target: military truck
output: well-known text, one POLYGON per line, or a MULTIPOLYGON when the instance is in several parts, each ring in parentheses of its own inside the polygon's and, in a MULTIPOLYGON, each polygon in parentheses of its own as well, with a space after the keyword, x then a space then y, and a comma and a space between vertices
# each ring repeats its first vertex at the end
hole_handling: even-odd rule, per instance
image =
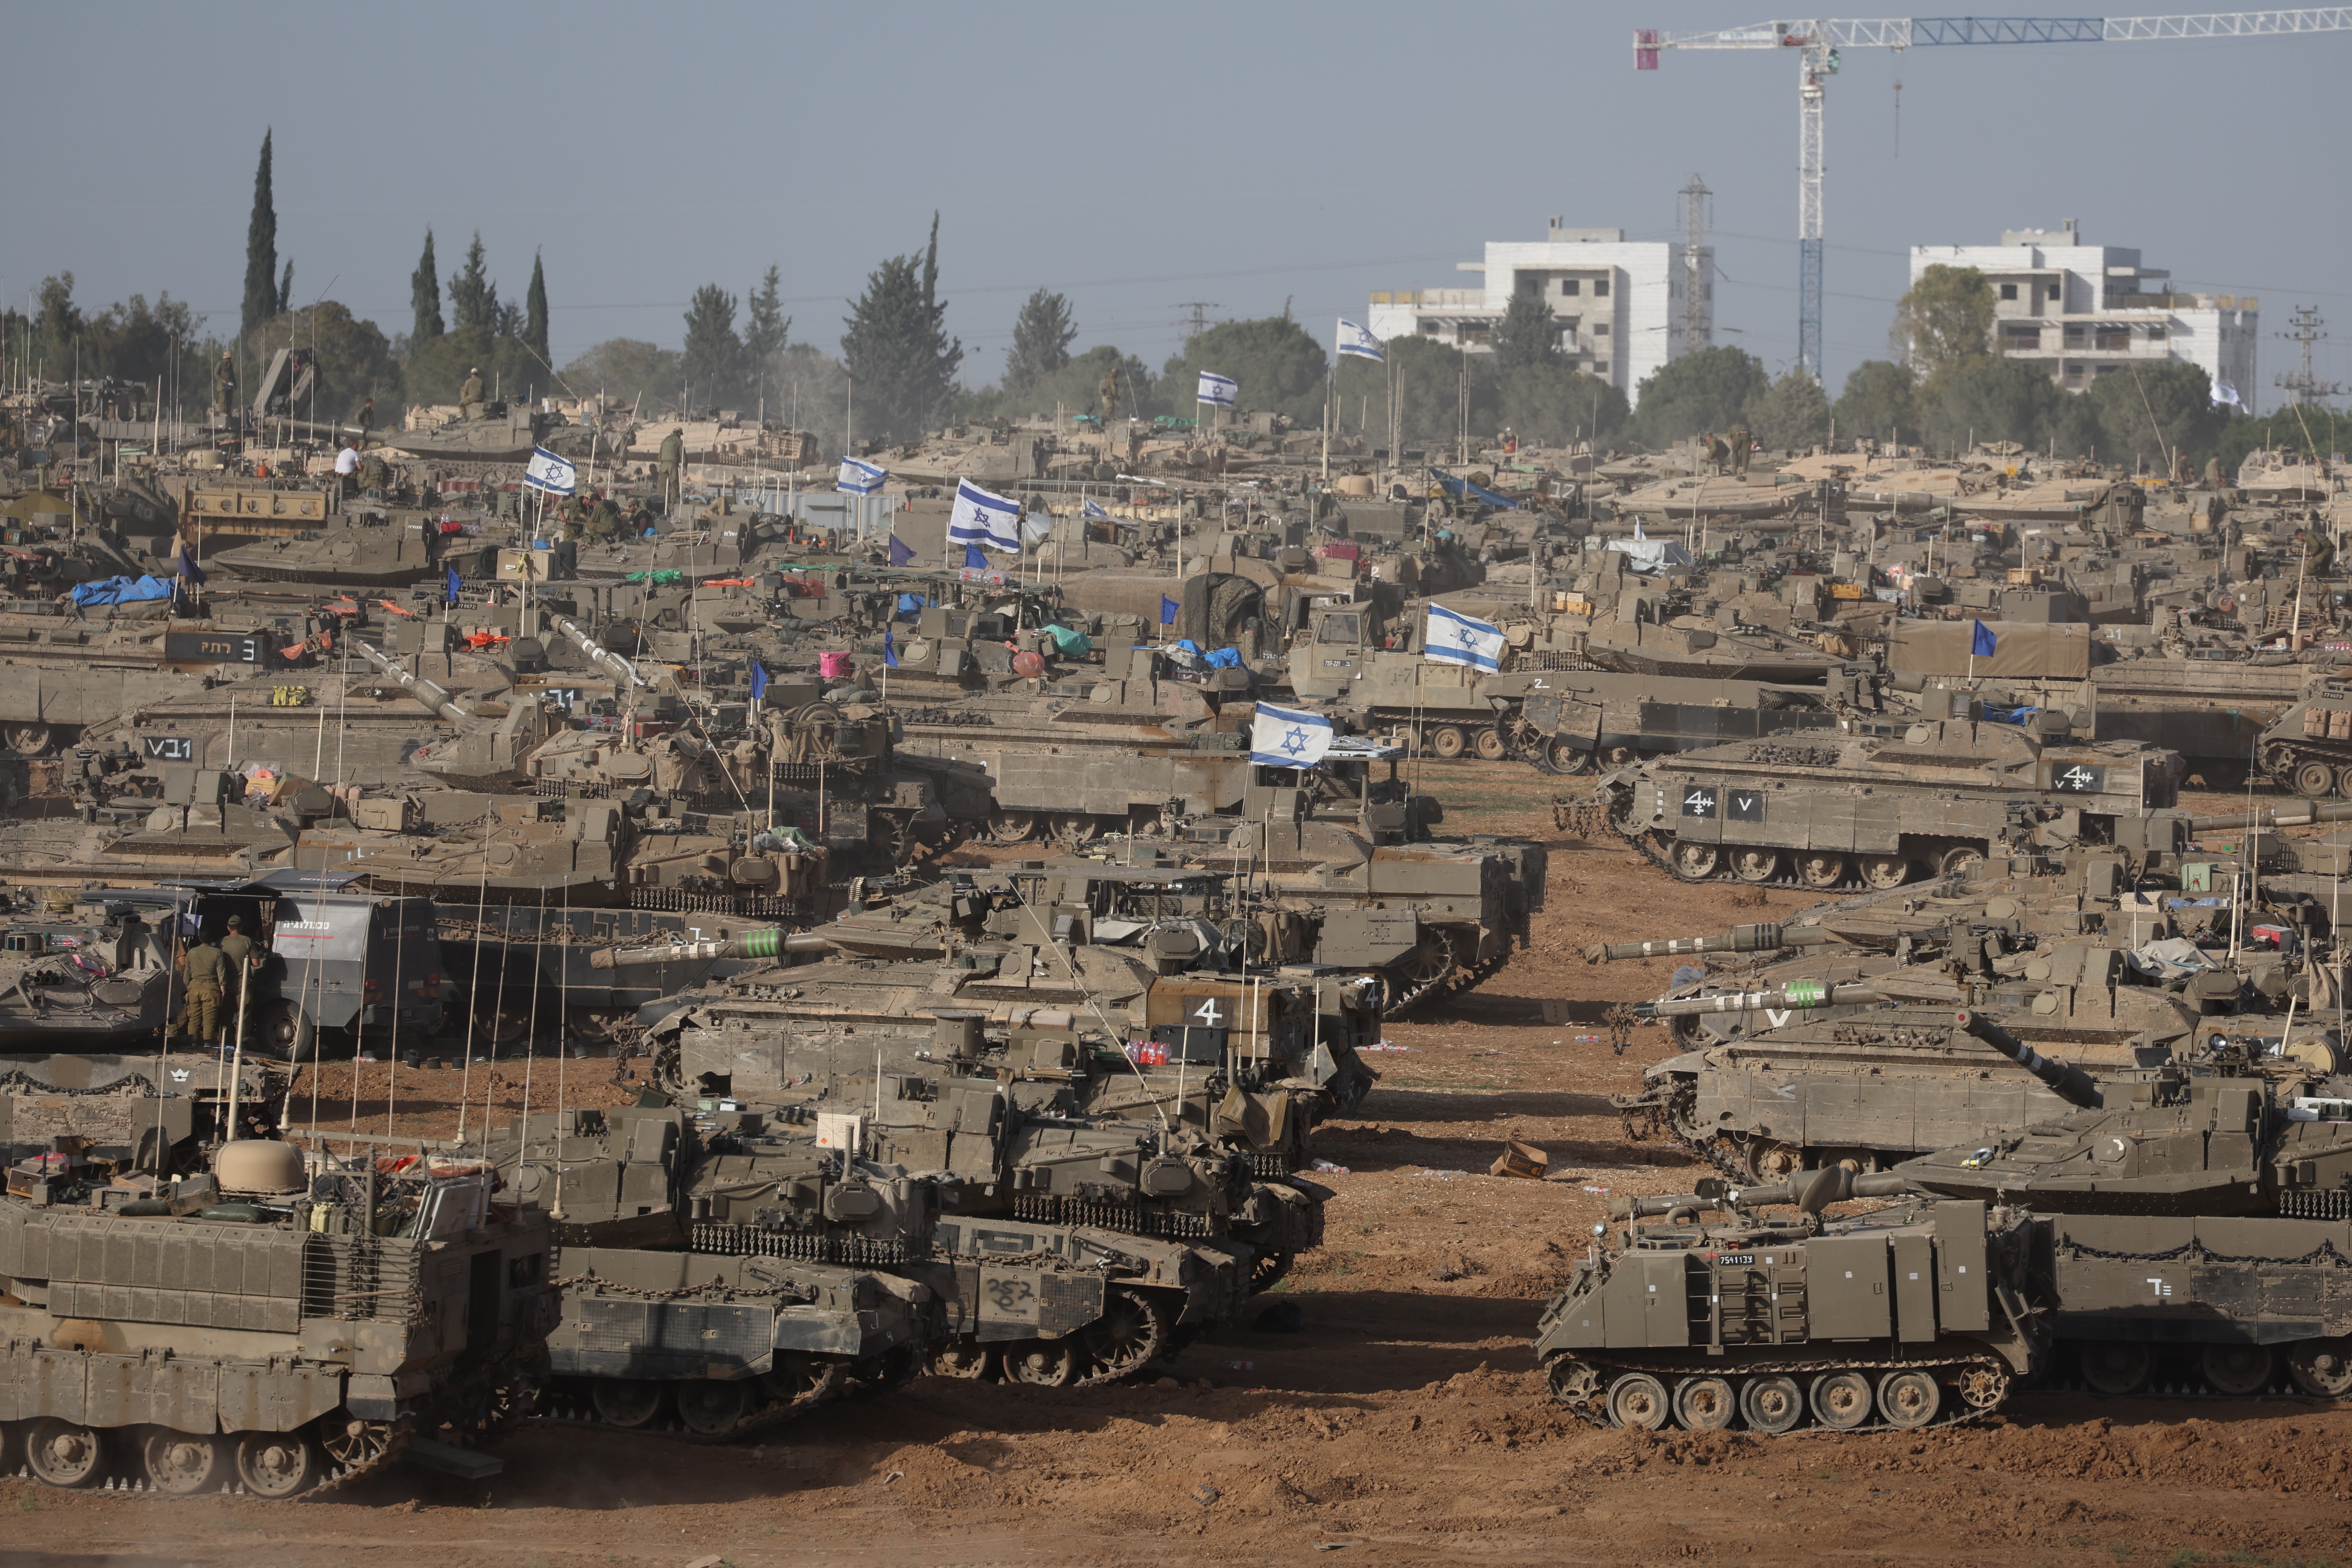
POLYGON ((1854 880, 1870 889, 1894 888, 1922 874, 1947 873, 2020 839, 2113 840, 2117 824, 2173 805, 2182 767, 2178 754, 2125 743, 2075 743, 2063 714, 2045 714, 2036 731, 1959 716, 1931 716, 1900 729, 1874 723, 1831 732, 1790 734, 1680 753, 1604 777, 1600 789, 1612 826, 1652 859, 1684 881, 1726 879, 1830 890, 1854 880))
POLYGON ((532 1408, 556 1312, 546 1218, 497 1200, 487 1171, 414 1165, 386 1173, 371 1157, 354 1170, 272 1140, 222 1142, 206 1159, 133 1164, 51 1150, 15 1160, 0 1201, 1 1385, 7 1389, 5 1455, 41 1483, 62 1488, 121 1487, 179 1496, 231 1490, 278 1500, 378 1472, 405 1454, 478 1476, 497 1468, 460 1449, 493 1438, 532 1408))

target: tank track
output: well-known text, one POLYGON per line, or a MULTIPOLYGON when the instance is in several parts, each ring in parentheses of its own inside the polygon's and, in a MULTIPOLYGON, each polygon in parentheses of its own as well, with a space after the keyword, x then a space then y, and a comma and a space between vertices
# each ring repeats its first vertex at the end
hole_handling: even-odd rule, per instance
MULTIPOLYGON (((587 1431, 656 1437, 698 1447, 718 1447, 740 1443, 792 1423, 815 1408, 845 1395, 849 1384, 846 1362, 827 1362, 828 1373, 839 1368, 843 1375, 827 1375, 813 1389, 787 1401, 772 1400, 768 1405, 746 1413, 733 1426, 720 1433, 696 1433, 673 1420, 666 1425, 620 1426, 594 1416, 592 1405, 577 1409, 568 1405, 545 1409, 530 1417, 534 1426, 559 1430, 587 1431)), ((659 1380, 667 1383, 684 1383, 695 1380, 659 1380)))
MULTIPOLYGON (((215 1490, 170 1493, 150 1485, 143 1477, 120 1473, 136 1468, 136 1458, 117 1445, 105 1480, 78 1489, 56 1489, 37 1479, 25 1464, 0 1480, 41 1490, 71 1489, 121 1495, 136 1495, 160 1501, 193 1501, 223 1495, 251 1496, 242 1482, 226 1479, 215 1490)), ((404 1456, 411 1435, 404 1423, 394 1430, 383 1452, 354 1466, 338 1467, 320 1482, 283 1500, 291 1504, 326 1497, 389 1468, 404 1456)))
MULTIPOLYGON (((1925 1432, 1971 1424, 2000 1412, 2018 1388, 2018 1381, 2001 1358, 1989 1352, 1911 1360, 1830 1358, 1766 1363, 1746 1368, 1700 1369, 1666 1358, 1613 1356, 1606 1361, 1592 1361, 1563 1352, 1553 1356, 1545 1368, 1555 1402, 1599 1428, 1612 1428, 1605 1405, 1608 1386, 1625 1373, 1641 1373, 1658 1378, 1671 1398, 1677 1382, 1696 1374, 1729 1378, 1769 1374, 1803 1378, 1817 1374, 1853 1372, 1866 1373, 1982 1370, 2001 1379, 2000 1396, 1980 1408, 1951 1397, 1935 1419, 1909 1427, 1895 1426, 1874 1410, 1872 1419, 1849 1428, 1831 1428, 1808 1418, 1788 1432, 1762 1436, 1788 1436, 1811 1433, 1842 1435, 1895 1431, 1925 1432), (1571 1366, 1591 1367, 1600 1377, 1594 1393, 1581 1397, 1570 1396, 1559 1388, 1561 1371, 1571 1366)), ((1738 1419, 1726 1428, 1754 1431, 1738 1419)), ((1663 1429, 1685 1430, 1669 1417, 1663 1429)))
POLYGON ((1416 1007, 1445 995, 1473 990, 1504 968, 1509 957, 1507 952, 1486 962, 1466 966, 1455 963, 1443 974, 1413 989, 1383 1008, 1386 1016, 1400 1016, 1416 1007))

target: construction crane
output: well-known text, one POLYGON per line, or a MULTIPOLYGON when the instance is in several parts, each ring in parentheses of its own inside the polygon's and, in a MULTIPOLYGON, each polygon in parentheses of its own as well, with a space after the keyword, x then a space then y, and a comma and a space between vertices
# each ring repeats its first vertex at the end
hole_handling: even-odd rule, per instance
POLYGON ((1869 47, 1900 50, 1917 47, 2188 41, 2352 30, 2352 6, 2326 8, 2130 17, 1997 17, 1962 16, 1771 22, 1718 30, 1680 33, 1637 29, 1633 37, 1637 69, 1654 70, 1666 49, 1783 50, 1800 60, 1800 366, 1818 382, 1822 376, 1824 103, 1826 80, 1838 71, 1842 50, 1869 47))

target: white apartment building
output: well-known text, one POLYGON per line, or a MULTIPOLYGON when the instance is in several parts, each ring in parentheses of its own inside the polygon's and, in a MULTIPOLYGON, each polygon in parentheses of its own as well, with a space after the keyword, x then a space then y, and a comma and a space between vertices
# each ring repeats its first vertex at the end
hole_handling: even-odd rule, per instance
MULTIPOLYGON (((1457 270, 1483 275, 1483 287, 1373 292, 1366 325, 1382 340, 1416 336, 1475 352, 1489 352, 1492 330, 1515 294, 1533 294, 1548 301, 1559 326, 1561 349, 1577 367, 1601 376, 1635 398, 1641 381, 1684 351, 1684 245, 1677 242, 1627 242, 1622 229, 1571 229, 1553 216, 1544 241, 1487 241, 1483 261, 1457 263, 1457 270)), ((1712 301, 1715 258, 1710 247, 1699 255, 1704 299, 1712 301)))
POLYGON ((1930 265, 1973 267, 1982 272, 1996 292, 1995 352, 2041 363, 2062 386, 2077 391, 2133 363, 2175 361, 2200 364, 2212 381, 2234 388, 2251 407, 2253 402, 2259 300, 2252 296, 2171 293, 2168 270, 2143 267, 2139 249, 2082 244, 2075 221, 2056 229, 2005 231, 1998 246, 1913 246, 1909 274, 1915 284, 1930 265))

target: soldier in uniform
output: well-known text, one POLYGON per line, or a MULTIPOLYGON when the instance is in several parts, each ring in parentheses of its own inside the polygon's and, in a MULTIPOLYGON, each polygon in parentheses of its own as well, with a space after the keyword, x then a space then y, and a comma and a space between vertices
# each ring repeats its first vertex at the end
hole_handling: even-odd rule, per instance
POLYGON ((221 948, 205 936, 185 952, 183 961, 186 1004, 183 1014, 186 1033, 198 1044, 208 1047, 215 1044, 219 1029, 224 983, 229 966, 221 948))
POLYGON ((222 983, 224 993, 221 1000, 224 1021, 232 1031, 239 998, 244 988, 241 982, 246 971, 254 964, 259 945, 245 932, 243 916, 231 915, 226 923, 226 932, 217 946, 223 960, 222 983))
POLYGON ((1716 475, 1720 476, 1725 473, 1729 458, 1729 450, 1727 443, 1721 436, 1710 434, 1705 437, 1707 457, 1716 475))
POLYGON ((1752 437, 1751 432, 1742 424, 1732 426, 1727 437, 1732 472, 1742 479, 1748 475, 1752 437))
POLYGON ((462 417, 472 418, 481 416, 484 387, 478 367, 469 369, 467 377, 461 386, 459 395, 462 417))
POLYGON ((2206 488, 2217 491, 2224 488, 2222 466, 2217 454, 2209 458, 2204 469, 2204 482, 2206 488))
POLYGON ((358 413, 356 421, 360 433, 358 445, 363 451, 370 443, 375 424, 375 415, 373 407, 373 396, 364 399, 358 413))
POLYGON ((684 449, 681 427, 676 427, 664 438, 658 449, 657 461, 660 503, 665 511, 675 511, 682 494, 680 483, 684 449))
POLYGON ((215 366, 213 374, 215 400, 222 424, 226 425, 233 421, 236 404, 236 369, 231 353, 225 350, 215 366))
POLYGON ((2315 525, 2303 534, 2305 543, 2305 572, 2311 577, 2326 577, 2331 574, 2336 552, 2335 543, 2324 528, 2315 525))

